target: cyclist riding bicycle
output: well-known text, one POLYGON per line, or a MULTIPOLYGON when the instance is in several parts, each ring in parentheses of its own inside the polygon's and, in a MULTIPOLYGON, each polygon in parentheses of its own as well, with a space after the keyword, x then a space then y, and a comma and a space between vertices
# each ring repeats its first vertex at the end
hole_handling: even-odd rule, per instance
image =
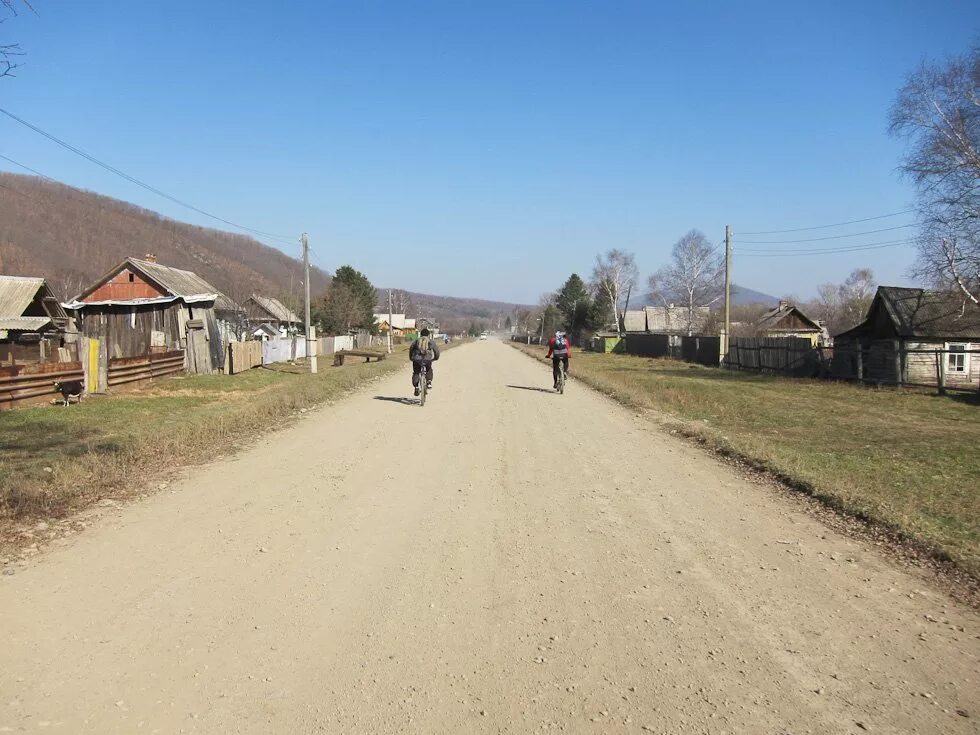
POLYGON ((563 369, 565 374, 568 374, 570 353, 570 343, 567 336, 563 331, 556 331, 555 335, 549 340, 547 357, 552 359, 553 367, 554 389, 558 390, 559 370, 563 369))
POLYGON ((429 330, 425 328, 421 330, 419 338, 410 345, 409 356, 413 364, 412 384, 414 388, 414 396, 420 396, 419 386, 423 369, 426 373, 426 386, 427 390, 432 388, 433 374, 432 362, 439 359, 440 353, 437 342, 431 338, 429 330))

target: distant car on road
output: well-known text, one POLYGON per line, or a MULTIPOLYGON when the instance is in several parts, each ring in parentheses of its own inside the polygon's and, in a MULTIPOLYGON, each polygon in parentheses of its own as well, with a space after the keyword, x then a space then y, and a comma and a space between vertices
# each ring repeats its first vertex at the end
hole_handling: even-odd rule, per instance
POLYGON ((482 340, 487 340, 489 336, 487 332, 484 332, 480 334, 479 339, 482 340))

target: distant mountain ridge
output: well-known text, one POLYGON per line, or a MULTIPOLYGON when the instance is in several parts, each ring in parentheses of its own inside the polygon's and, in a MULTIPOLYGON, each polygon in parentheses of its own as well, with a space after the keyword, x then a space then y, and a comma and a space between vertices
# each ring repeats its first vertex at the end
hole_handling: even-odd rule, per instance
MULTIPOLYGON (((133 204, 37 177, 0 172, 0 274, 45 277, 59 298, 68 299, 130 255, 139 259, 152 252, 161 264, 193 271, 240 304, 253 292, 290 302, 295 310, 301 302, 303 279, 302 262, 249 236, 179 222, 133 204)), ((324 292, 331 276, 319 268, 311 268, 311 289, 315 295, 324 292)))
MULTIPOLYGON (((391 288, 394 297, 393 312, 404 313, 413 318, 419 316, 433 319, 442 327, 449 329, 465 329, 475 322, 482 327, 502 328, 508 316, 512 315, 516 309, 533 307, 514 303, 463 297, 443 296, 413 292, 391 288)), ((388 288, 378 288, 378 313, 385 313, 388 309, 388 288)))
POLYGON ((778 304, 779 298, 768 294, 737 285, 732 283, 732 303, 738 306, 759 304, 772 305, 778 304))

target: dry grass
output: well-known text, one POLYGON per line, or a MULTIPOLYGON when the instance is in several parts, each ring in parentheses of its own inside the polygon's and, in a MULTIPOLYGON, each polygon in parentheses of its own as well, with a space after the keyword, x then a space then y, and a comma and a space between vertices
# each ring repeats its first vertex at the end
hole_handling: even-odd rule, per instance
POLYGON ((342 368, 331 368, 327 359, 322 357, 320 373, 314 376, 286 365, 277 370, 259 368, 234 376, 215 375, 166 379, 147 389, 108 397, 92 397, 71 408, 41 407, 0 413, 0 536, 19 521, 64 515, 104 497, 117 497, 146 489, 149 477, 162 477, 180 466, 202 462, 243 447, 259 434, 280 427, 294 418, 299 410, 337 399, 369 380, 405 367, 405 356, 397 353, 394 358, 376 363, 350 362, 342 368))
MULTIPOLYGON (((575 376, 620 401, 637 408, 652 409, 684 433, 704 441, 716 450, 739 458, 811 494, 836 509, 883 526, 951 561, 977 579, 980 575, 980 409, 976 396, 942 397, 907 390, 875 389, 823 381, 789 379, 725 371, 677 362, 616 355, 576 353, 571 367, 575 376)), ((536 357, 543 355, 541 348, 519 346, 536 357)))

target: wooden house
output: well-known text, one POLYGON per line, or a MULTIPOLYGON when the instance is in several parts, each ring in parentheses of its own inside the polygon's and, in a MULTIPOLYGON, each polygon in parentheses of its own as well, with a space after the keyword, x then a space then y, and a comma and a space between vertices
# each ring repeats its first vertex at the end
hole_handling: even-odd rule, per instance
POLYGON ((274 326, 282 337, 300 332, 304 321, 290 309, 277 299, 256 295, 252 295, 244 304, 246 316, 250 325, 254 329, 264 324, 274 326))
POLYGON ((223 369, 225 349, 221 326, 241 312, 241 308, 210 284, 192 272, 158 264, 152 255, 143 260, 129 258, 112 269, 79 294, 66 306, 77 314, 80 330, 84 336, 103 340, 108 358, 138 357, 152 353, 185 350, 187 372, 204 374, 223 369))
POLYGON ((878 289, 865 320, 855 327, 834 337, 833 373, 841 377, 858 378, 871 382, 936 385, 941 381, 949 387, 976 388, 980 383, 980 328, 980 306, 956 293, 930 291, 918 288, 882 287, 878 289))
POLYGON ((390 328, 394 336, 401 336, 416 331, 416 319, 407 318, 405 314, 397 314, 375 313, 373 316, 379 334, 386 334, 390 328), (389 316, 391 323, 389 326, 389 316))
POLYGON ((759 337, 795 337, 809 340, 813 346, 822 346, 826 341, 824 328, 820 322, 809 317, 797 306, 786 301, 781 300, 776 307, 764 314, 755 324, 755 331, 759 337))
POLYGON ((59 361, 59 349, 67 349, 74 330, 74 324, 43 278, 0 275, 0 363, 59 361))

